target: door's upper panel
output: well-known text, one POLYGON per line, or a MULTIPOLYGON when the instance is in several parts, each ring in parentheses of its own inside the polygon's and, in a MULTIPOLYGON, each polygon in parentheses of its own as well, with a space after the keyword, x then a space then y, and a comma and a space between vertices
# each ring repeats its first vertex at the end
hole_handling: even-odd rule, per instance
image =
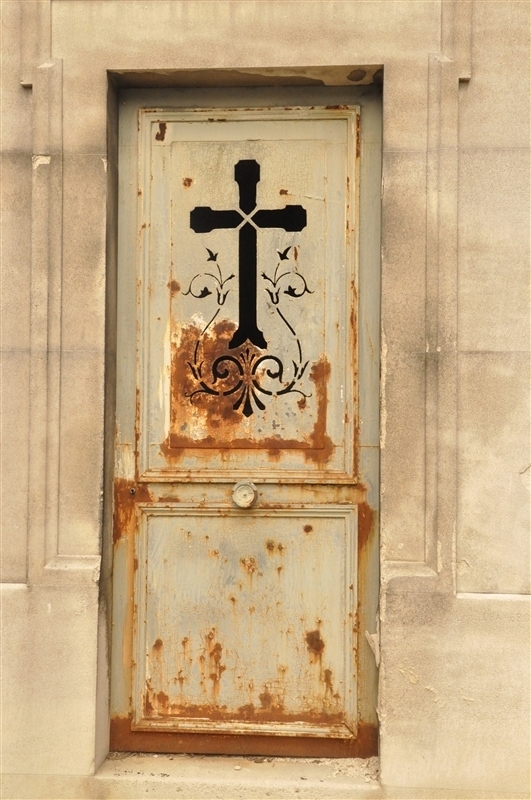
POLYGON ((355 217, 356 154, 353 145, 357 114, 356 110, 319 110, 216 113, 215 118, 204 112, 141 112, 141 137, 139 203, 141 250, 139 269, 140 349, 139 398, 139 473, 147 480, 174 480, 184 473, 187 477, 210 480, 252 475, 258 469, 262 480, 354 480, 354 436, 356 428, 355 248, 351 239, 355 217))

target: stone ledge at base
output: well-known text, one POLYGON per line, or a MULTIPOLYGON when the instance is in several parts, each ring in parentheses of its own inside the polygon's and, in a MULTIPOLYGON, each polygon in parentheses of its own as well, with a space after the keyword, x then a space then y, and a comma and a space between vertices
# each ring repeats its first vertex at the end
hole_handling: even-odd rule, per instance
POLYGON ((487 792, 455 793, 446 789, 418 789, 382 787, 379 782, 379 759, 287 759, 230 756, 226 757, 116 753, 109 756, 94 776, 42 775, 3 775, 0 797, 4 800, 134 800, 141 798, 192 800, 282 800, 293 798, 300 800, 369 800, 471 800, 527 800, 527 795, 503 795, 487 792))

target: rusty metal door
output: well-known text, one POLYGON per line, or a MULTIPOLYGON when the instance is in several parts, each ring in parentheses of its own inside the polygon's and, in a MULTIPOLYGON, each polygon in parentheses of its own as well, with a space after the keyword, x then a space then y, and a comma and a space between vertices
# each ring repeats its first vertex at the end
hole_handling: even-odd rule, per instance
MULTIPOLYGON (((136 174, 138 260, 121 271, 131 327, 120 362, 114 510, 113 748, 163 751, 346 754, 374 753, 374 732, 367 733, 358 715, 358 528, 366 491, 357 476, 357 210, 359 108, 334 108, 192 112, 140 109, 137 171, 121 177, 127 192, 136 174)), ((131 235, 123 224, 119 236, 131 235)))

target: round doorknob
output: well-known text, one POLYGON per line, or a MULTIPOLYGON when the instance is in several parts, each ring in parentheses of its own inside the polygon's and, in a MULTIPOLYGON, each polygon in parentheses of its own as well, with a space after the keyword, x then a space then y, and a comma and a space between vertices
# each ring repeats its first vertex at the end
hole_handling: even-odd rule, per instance
POLYGON ((235 485, 232 494, 232 499, 237 506, 241 508, 250 508, 256 501, 258 497, 258 492, 255 485, 251 482, 245 481, 247 482, 240 482, 235 485))

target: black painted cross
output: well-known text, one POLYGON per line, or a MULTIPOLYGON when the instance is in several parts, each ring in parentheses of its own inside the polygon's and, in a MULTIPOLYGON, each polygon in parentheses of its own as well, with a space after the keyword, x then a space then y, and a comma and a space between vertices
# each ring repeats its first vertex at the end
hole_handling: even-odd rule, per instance
POLYGON ((262 332, 257 325, 257 228, 281 228, 289 232, 302 231, 306 225, 306 210, 300 205, 288 205, 281 209, 267 210, 256 210, 256 188, 260 178, 260 166, 256 160, 241 160, 235 164, 234 178, 239 187, 239 210, 215 210, 205 206, 195 207, 190 214, 190 226, 195 233, 207 233, 217 229, 230 229, 239 228, 239 317, 238 326, 229 344, 229 349, 234 349, 248 340, 261 349, 267 349, 267 343, 262 332))

